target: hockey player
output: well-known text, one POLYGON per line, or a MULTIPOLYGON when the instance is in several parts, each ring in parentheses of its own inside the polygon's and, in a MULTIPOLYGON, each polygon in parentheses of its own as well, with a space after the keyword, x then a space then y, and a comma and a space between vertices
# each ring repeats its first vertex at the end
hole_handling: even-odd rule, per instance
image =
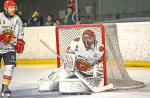
POLYGON ((72 78, 74 75, 74 70, 72 66, 75 66, 75 70, 78 70, 83 76, 88 77, 103 77, 103 64, 102 64, 104 52, 104 48, 102 43, 97 41, 95 35, 93 31, 89 30, 85 30, 82 35, 82 37, 78 37, 74 39, 68 47, 66 51, 66 54, 64 66, 62 66, 58 69, 50 74, 48 78, 49 79, 41 79, 39 83, 39 91, 49 91, 58 90, 59 88, 58 89, 59 84, 59 80, 65 78, 72 78))
POLYGON ((4 3, 4 8, 5 12, 1 13, 0 14, 0 61, 3 57, 5 67, 2 83, 1 96, 10 96, 11 92, 8 87, 11 81, 14 69, 14 68, 16 65, 16 51, 17 53, 21 53, 23 52, 25 43, 23 39, 24 34, 22 25, 22 21, 20 19, 15 13, 17 7, 15 1, 11 0, 6 0, 4 3))

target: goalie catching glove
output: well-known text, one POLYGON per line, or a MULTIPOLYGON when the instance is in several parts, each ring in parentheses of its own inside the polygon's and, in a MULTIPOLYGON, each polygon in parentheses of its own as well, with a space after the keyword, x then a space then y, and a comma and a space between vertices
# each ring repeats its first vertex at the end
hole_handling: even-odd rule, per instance
POLYGON ((22 53, 23 52, 25 43, 23 39, 17 39, 16 48, 16 52, 18 53, 22 53))

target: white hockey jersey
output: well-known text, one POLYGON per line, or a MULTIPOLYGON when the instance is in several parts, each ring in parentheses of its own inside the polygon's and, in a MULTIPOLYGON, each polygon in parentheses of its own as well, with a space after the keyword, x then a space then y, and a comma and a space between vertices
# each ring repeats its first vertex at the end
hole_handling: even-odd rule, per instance
POLYGON ((22 39, 24 35, 22 23, 21 19, 16 15, 14 15, 14 16, 10 18, 6 17, 6 15, 4 13, 0 13, 0 34, 2 34, 6 32, 14 34, 12 35, 16 37, 14 38, 8 43, 2 43, 4 42, 0 41, 0 53, 5 53, 11 51, 15 51, 16 41, 18 39, 22 39))
POLYGON ((100 52, 99 50, 100 46, 103 46, 103 44, 99 42, 96 42, 96 43, 95 47, 93 44, 92 48, 87 50, 85 47, 84 43, 83 42, 81 38, 79 41, 72 41, 70 46, 69 46, 72 51, 74 51, 75 55, 76 55, 76 59, 82 59, 86 61, 92 65, 96 63, 97 63, 98 60, 103 56, 104 52, 105 51, 100 52))

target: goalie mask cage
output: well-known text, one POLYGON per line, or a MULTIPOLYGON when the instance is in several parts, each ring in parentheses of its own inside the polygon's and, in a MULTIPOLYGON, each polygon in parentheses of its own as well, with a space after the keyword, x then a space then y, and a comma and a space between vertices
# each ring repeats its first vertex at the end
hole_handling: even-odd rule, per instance
MULTIPOLYGON (((76 24, 78 25, 74 25, 58 26, 56 28, 56 47, 57 55, 59 55, 64 58, 66 50, 68 46, 73 39, 77 37, 81 37, 84 31, 87 30, 91 30, 95 33, 97 42, 98 41, 101 41, 104 46, 104 58, 103 63, 104 81, 104 85, 112 83, 114 85, 114 89, 127 89, 143 87, 144 85, 144 83, 139 81, 132 80, 128 74, 123 63, 119 47, 117 35, 117 28, 115 24, 104 24, 106 25, 100 24, 76 24)), ((58 58, 57 59, 57 67, 59 67, 62 65, 62 61, 58 58)))

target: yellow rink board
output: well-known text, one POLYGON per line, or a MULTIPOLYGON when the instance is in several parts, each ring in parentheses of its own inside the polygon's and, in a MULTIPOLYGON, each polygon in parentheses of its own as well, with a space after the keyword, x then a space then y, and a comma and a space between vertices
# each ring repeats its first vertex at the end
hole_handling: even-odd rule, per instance
MULTIPOLYGON (((53 66, 57 64, 57 60, 53 59, 55 60, 17 60, 17 66, 31 66, 29 65, 38 66, 53 66)), ((150 67, 150 62, 148 61, 124 61, 125 66, 128 67, 150 67)), ((2 64, 3 66, 3 61, 2 64)))
POLYGON ((124 61, 125 66, 128 67, 149 67, 150 69, 150 61, 124 61))

